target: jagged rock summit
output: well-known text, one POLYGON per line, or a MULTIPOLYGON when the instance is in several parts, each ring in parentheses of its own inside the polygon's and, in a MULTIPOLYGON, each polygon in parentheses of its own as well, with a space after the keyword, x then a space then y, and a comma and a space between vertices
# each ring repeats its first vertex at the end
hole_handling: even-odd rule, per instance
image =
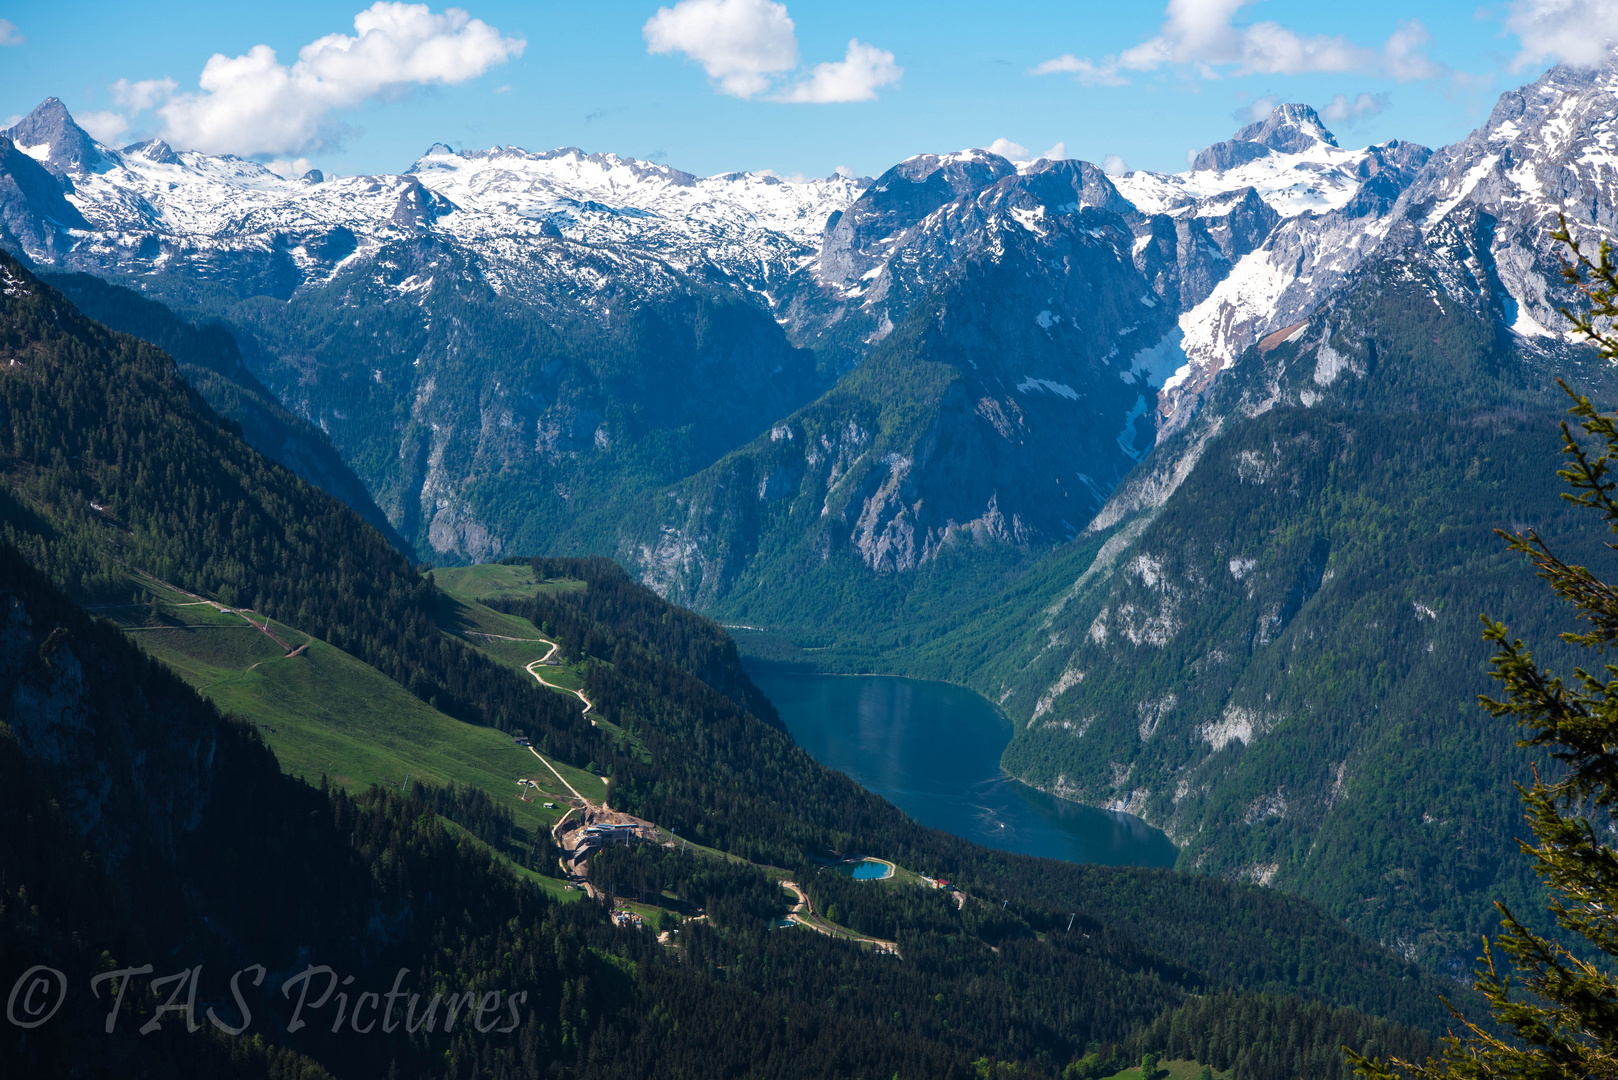
POLYGON ((1276 106, 1266 117, 1239 130, 1234 137, 1235 141, 1256 142, 1280 153, 1302 153, 1321 143, 1334 147, 1339 145, 1333 133, 1328 130, 1315 110, 1308 105, 1297 103, 1286 103, 1276 106))
POLYGON ((1230 140, 1214 144, 1201 151, 1192 162, 1192 171, 1224 171, 1277 154, 1305 154, 1319 146, 1338 147, 1335 136, 1325 127, 1317 113, 1307 105, 1288 103, 1276 107, 1265 119, 1244 127, 1230 140))
POLYGON ((73 191, 71 178, 84 177, 107 161, 105 149, 77 124, 63 103, 51 96, 5 133, 25 153, 32 157, 54 175, 67 180, 66 190, 73 191))

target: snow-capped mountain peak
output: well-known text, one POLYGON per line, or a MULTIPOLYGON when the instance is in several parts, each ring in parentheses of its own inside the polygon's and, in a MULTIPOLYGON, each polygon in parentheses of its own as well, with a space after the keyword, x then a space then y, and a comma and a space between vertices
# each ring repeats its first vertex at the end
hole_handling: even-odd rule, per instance
POLYGON ((508 146, 465 153, 437 142, 403 174, 328 178, 316 171, 288 180, 255 161, 174 149, 158 139, 115 150, 99 144, 77 125, 60 101, 52 97, 6 133, 17 148, 56 178, 69 206, 32 212, 57 224, 48 228, 38 221, 12 230, 35 256, 65 245, 75 267, 97 272, 138 273, 208 266, 210 277, 243 254, 284 250, 295 265, 290 287, 326 280, 346 260, 403 236, 426 232, 479 249, 488 282, 498 289, 564 290, 577 297, 580 281, 606 279, 570 269, 575 261, 596 259, 598 249, 611 248, 640 265, 631 275, 653 291, 673 273, 715 275, 759 292, 812 256, 826 220, 856 199, 867 182, 842 176, 792 183, 768 173, 732 173, 703 178, 657 163, 567 148, 535 153, 508 146))
POLYGON ((1315 110, 1307 105, 1296 103, 1287 103, 1276 106, 1266 118, 1245 127, 1236 133, 1232 141, 1254 142, 1281 153, 1301 153, 1313 148, 1316 143, 1338 146, 1335 136, 1328 130, 1315 110))
POLYGON ((1119 191, 1144 213, 1179 213, 1194 209, 1202 200, 1251 187, 1285 219, 1307 213, 1327 213, 1347 205, 1376 167, 1366 161, 1376 155, 1376 146, 1357 150, 1343 149, 1310 106, 1291 103, 1278 106, 1266 119, 1240 129, 1232 139, 1209 146, 1195 156, 1188 171, 1176 175, 1139 171, 1112 178, 1119 191))
MULTIPOLYGON (((512 147, 461 153, 437 143, 407 171, 427 187, 509 229, 520 229, 519 222, 549 220, 565 234, 576 230, 582 238, 606 225, 594 218, 699 222, 729 237, 744 229, 766 229, 804 245, 816 240, 829 214, 853 202, 865 184, 841 175, 795 183, 765 172, 738 172, 703 178, 665 165, 570 147, 535 153, 512 147)), ((607 229, 624 239, 641 229, 607 229)))
POLYGON ((60 99, 51 96, 6 132, 20 150, 36 160, 56 176, 83 176, 106 163, 107 151, 76 123, 60 99))

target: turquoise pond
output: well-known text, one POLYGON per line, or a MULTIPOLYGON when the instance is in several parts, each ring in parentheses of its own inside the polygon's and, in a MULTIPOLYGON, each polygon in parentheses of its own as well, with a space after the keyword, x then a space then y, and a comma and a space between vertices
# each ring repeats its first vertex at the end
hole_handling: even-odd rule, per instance
MULTIPOLYGON (((1164 834, 1134 816, 1100 810, 1044 794, 1004 775, 998 764, 1012 733, 1011 724, 977 693, 950 684, 877 676, 824 676, 750 669, 750 676, 778 710, 790 733, 811 755, 897 805, 921 823, 999 849, 1078 862, 1171 867, 1179 852, 1164 834)), ((851 871, 857 877, 877 877, 885 866, 867 871, 862 863, 851 871)))
POLYGON ((889 875, 890 869, 886 863, 872 860, 864 860, 859 862, 840 864, 837 868, 840 872, 857 880, 874 880, 883 878, 889 875))

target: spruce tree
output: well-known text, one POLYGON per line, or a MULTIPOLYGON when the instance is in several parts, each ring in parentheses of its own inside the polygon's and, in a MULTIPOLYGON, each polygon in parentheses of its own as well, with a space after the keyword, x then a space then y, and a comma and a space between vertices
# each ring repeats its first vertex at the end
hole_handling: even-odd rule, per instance
MULTIPOLYGON (((1523 735, 1518 746, 1544 749, 1565 768, 1550 784, 1536 772, 1532 787, 1519 787, 1536 843, 1522 845, 1552 896, 1550 911, 1563 930, 1588 942, 1598 960, 1587 960, 1537 933, 1501 903, 1501 931, 1493 942, 1485 939, 1475 987, 1487 997, 1499 1031, 1491 1031, 1456 1014, 1463 1028, 1446 1039, 1443 1059, 1420 1064, 1394 1059, 1388 1065, 1344 1050, 1366 1080, 1394 1080, 1398 1077, 1462 1080, 1618 1080, 1618 985, 1612 960, 1618 957, 1618 851, 1607 841, 1618 832, 1618 665, 1596 659, 1618 644, 1618 588, 1587 568, 1562 561, 1532 529, 1504 537, 1512 551, 1524 554, 1587 629, 1561 634, 1563 641, 1592 652, 1591 668, 1577 667, 1567 682, 1539 665, 1522 641, 1509 637, 1506 625, 1484 617, 1485 638, 1497 646, 1492 673, 1506 691, 1501 699, 1480 698, 1491 715, 1516 721, 1523 735)), ((1599 515, 1609 530, 1618 535, 1618 416, 1603 416, 1590 400, 1564 384, 1582 437, 1565 420, 1561 428, 1567 462, 1557 474, 1572 490, 1562 497, 1599 515)), ((1585 313, 1561 309, 1578 333, 1595 343, 1604 362, 1618 362, 1618 268, 1605 241, 1593 259, 1581 249, 1564 220, 1554 236, 1572 255, 1562 274, 1589 302, 1585 313)))

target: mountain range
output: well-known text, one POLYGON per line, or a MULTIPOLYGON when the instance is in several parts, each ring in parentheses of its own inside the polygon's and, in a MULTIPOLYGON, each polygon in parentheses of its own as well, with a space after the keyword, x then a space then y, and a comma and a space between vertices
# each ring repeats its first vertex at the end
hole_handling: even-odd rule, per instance
POLYGON ((1201 154, 1189 174, 1112 177, 1081 161, 1012 162, 984 151, 912 158, 873 181, 840 176, 794 184, 763 173, 697 178, 668 167, 575 150, 456 152, 439 143, 400 176, 284 179, 251 162, 176 151, 157 141, 112 150, 91 140, 54 99, 9 130, 7 216, 13 244, 49 268, 90 273, 133 285, 191 317, 225 322, 245 344, 253 372, 285 405, 327 434, 395 526, 426 557, 451 560, 578 545, 619 555, 672 597, 710 606, 749 586, 745 574, 786 572, 784 540, 798 569, 837 553, 868 575, 916 569, 962 538, 1012 549, 1043 549, 1077 535, 1164 428, 1183 423, 1203 386, 1284 304, 1237 319, 1229 310, 1254 308, 1231 270, 1277 260, 1301 222, 1379 219, 1428 156, 1406 143, 1343 151, 1307 107, 1289 106, 1201 154), (840 376, 922 357, 931 378, 833 388, 840 376), (714 491, 759 490, 758 506, 732 506, 714 491), (819 516, 804 537, 799 503, 819 516))
POLYGON ((175 353, 196 391, 260 449, 346 501, 414 557, 446 566, 537 553, 611 555, 662 596, 735 623, 741 648, 764 662, 945 677, 976 687, 1016 722, 1004 766, 1045 790, 1146 816, 1182 845, 1182 865, 1298 892, 1431 969, 1464 974, 1493 896, 1539 897, 1512 844, 1511 732, 1489 727, 1468 702, 1489 685, 1472 617, 1482 610, 1550 634, 1527 571, 1502 557, 1491 529, 1527 523, 1583 544, 1534 468, 1554 447, 1559 377, 1610 403, 1614 374, 1568 336, 1559 308, 1573 302, 1550 231, 1563 214, 1582 241, 1614 238, 1618 63, 1593 70, 1559 67, 1503 98, 1470 137, 1437 151, 1398 140, 1346 150, 1308 106, 1289 104, 1197 154, 1186 173, 1109 175, 1084 161, 1012 161, 981 149, 913 157, 874 177, 797 182, 757 172, 708 177, 578 149, 455 151, 439 143, 398 176, 284 178, 255 163, 143 142, 117 149, 93 141, 54 98, 0 136, 0 241, 115 329, 141 333, 165 304, 174 339, 223 331, 206 359, 175 353))

